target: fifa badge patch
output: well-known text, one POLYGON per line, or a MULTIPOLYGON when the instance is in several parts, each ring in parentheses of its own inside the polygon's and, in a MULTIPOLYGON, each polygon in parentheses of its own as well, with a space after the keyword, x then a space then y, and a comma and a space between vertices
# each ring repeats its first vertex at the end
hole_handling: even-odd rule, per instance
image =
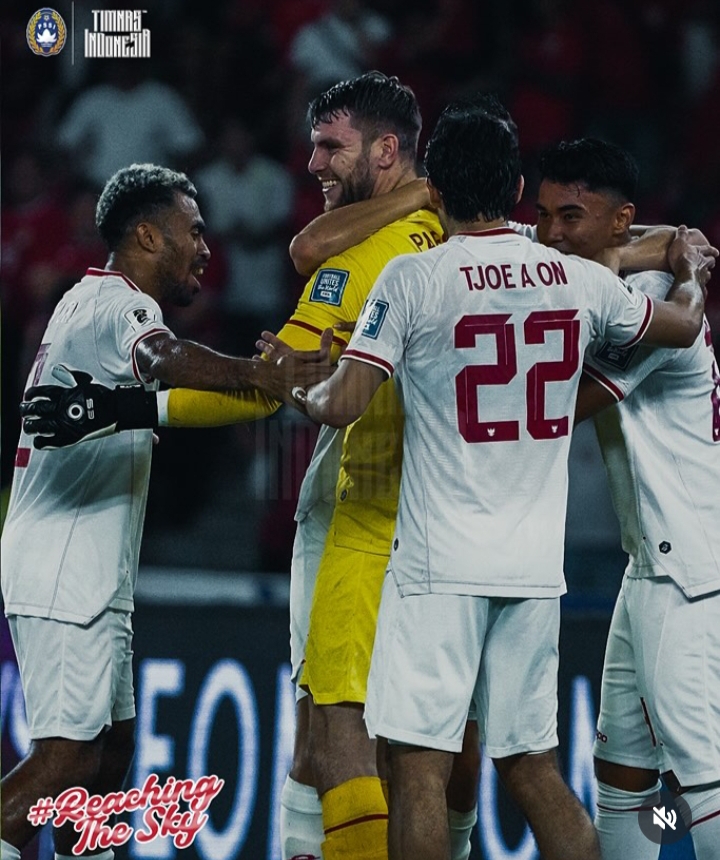
POLYGON ((42 8, 35 13, 29 21, 26 30, 26 39, 29 47, 37 56, 50 56, 59 54, 65 45, 67 37, 67 29, 64 21, 58 12, 50 8, 42 8))
POLYGON ((150 309, 143 307, 126 312, 124 316, 134 331, 139 331, 145 328, 156 320, 156 314, 150 309))
POLYGON ((595 354, 595 359, 608 366, 622 370, 626 370, 630 363, 638 348, 638 345, 625 348, 617 346, 611 343, 606 341, 595 354))
POLYGON ((364 322, 362 330, 362 335, 376 340, 384 322, 389 306, 388 302, 376 299, 369 303, 364 312, 364 322))
POLYGON ((329 268, 323 268, 317 272, 310 295, 310 301, 320 303, 336 306, 340 306, 345 288, 349 279, 349 271, 329 268))

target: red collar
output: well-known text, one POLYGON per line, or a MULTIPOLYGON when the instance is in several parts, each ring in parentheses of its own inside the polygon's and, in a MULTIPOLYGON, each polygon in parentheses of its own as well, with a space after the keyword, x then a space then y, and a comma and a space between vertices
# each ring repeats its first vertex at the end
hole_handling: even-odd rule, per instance
POLYGON ((102 277, 109 275, 120 277, 135 291, 141 291, 139 287, 135 284, 126 276, 122 273, 117 271, 92 268, 89 268, 86 273, 87 276, 102 277))
POLYGON ((470 236, 479 237, 494 236, 508 234, 515 236, 519 235, 511 228, 507 227, 501 227, 499 228, 494 228, 482 231, 460 232, 454 235, 470 236))

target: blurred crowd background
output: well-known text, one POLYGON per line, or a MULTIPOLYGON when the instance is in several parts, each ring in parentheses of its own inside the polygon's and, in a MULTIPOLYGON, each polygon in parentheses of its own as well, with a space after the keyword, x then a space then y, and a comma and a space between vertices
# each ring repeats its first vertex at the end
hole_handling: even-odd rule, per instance
MULTIPOLYGON (((36 5, 2 3, 2 221, 2 485, 7 496, 19 424, 17 405, 49 314, 60 296, 91 266, 103 267, 107 256, 94 230, 94 206, 103 184, 115 170, 134 161, 151 161, 187 171, 197 186, 213 257, 194 307, 166 314, 175 333, 247 357, 263 328, 277 330, 292 311, 305 281, 293 271, 287 251, 291 237, 322 210, 322 193, 306 169, 310 151, 305 113, 309 99, 332 83, 374 68, 397 75, 416 92, 425 118, 421 150, 439 112, 450 99, 484 89, 498 92, 519 125, 527 189, 515 219, 534 221, 535 158, 545 144, 585 135, 599 136, 627 147, 641 164, 638 223, 689 223, 720 245, 720 8, 716 0, 397 0, 223 0, 202 4, 181 0, 148 0, 144 24, 152 33, 151 60, 87 60, 82 57, 82 28, 91 26, 91 2, 74 3, 77 45, 54 58, 38 58, 26 47, 25 27, 36 5)), ((315 428, 286 409, 267 422, 212 430, 165 431, 156 450, 142 562, 149 565, 226 570, 289 570, 295 497, 315 439, 315 428)), ((591 431, 584 430, 574 444, 568 540, 570 575, 589 593, 604 594, 606 567, 622 572, 617 536, 591 431)), ((720 299, 712 293, 707 314, 720 334, 720 299)), ((54 5, 70 24, 70 3, 54 5)))

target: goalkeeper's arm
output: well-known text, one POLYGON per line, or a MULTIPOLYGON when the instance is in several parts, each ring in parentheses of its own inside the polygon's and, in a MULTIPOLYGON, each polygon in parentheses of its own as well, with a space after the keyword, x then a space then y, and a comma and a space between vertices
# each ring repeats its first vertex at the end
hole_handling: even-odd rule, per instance
POLYGON ((71 388, 52 385, 37 386, 28 390, 20 407, 25 432, 35 436, 34 445, 38 449, 64 447, 83 440, 94 439, 124 430, 139 429, 155 429, 160 426, 191 427, 210 427, 255 420, 272 415, 282 404, 260 392, 204 392, 187 389, 178 389, 161 392, 147 391, 143 385, 121 385, 111 388, 92 381, 91 375, 59 366, 53 370, 53 376, 71 388))

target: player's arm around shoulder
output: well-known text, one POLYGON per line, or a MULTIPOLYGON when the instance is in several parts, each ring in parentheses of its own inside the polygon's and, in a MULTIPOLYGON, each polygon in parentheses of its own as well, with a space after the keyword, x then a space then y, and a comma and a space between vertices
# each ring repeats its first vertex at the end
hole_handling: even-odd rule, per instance
MULTIPOLYGON (((632 241, 619 247, 606 249, 609 259, 617 258, 616 271, 638 271, 647 270, 670 271, 668 259, 668 251, 677 234, 677 227, 665 225, 646 226, 642 225, 631 225, 630 230, 632 241)), ((707 237, 697 228, 689 228, 687 232, 687 241, 698 248, 705 255, 716 254, 717 250, 711 244, 707 237)), ((596 258, 601 262, 605 263, 605 258, 596 258)))
POLYGON ((365 240, 379 230, 396 220, 431 205, 426 179, 420 177, 386 194, 323 213, 312 221, 295 236, 290 245, 290 255, 297 272, 309 276, 324 264, 330 257, 339 255, 365 240))

